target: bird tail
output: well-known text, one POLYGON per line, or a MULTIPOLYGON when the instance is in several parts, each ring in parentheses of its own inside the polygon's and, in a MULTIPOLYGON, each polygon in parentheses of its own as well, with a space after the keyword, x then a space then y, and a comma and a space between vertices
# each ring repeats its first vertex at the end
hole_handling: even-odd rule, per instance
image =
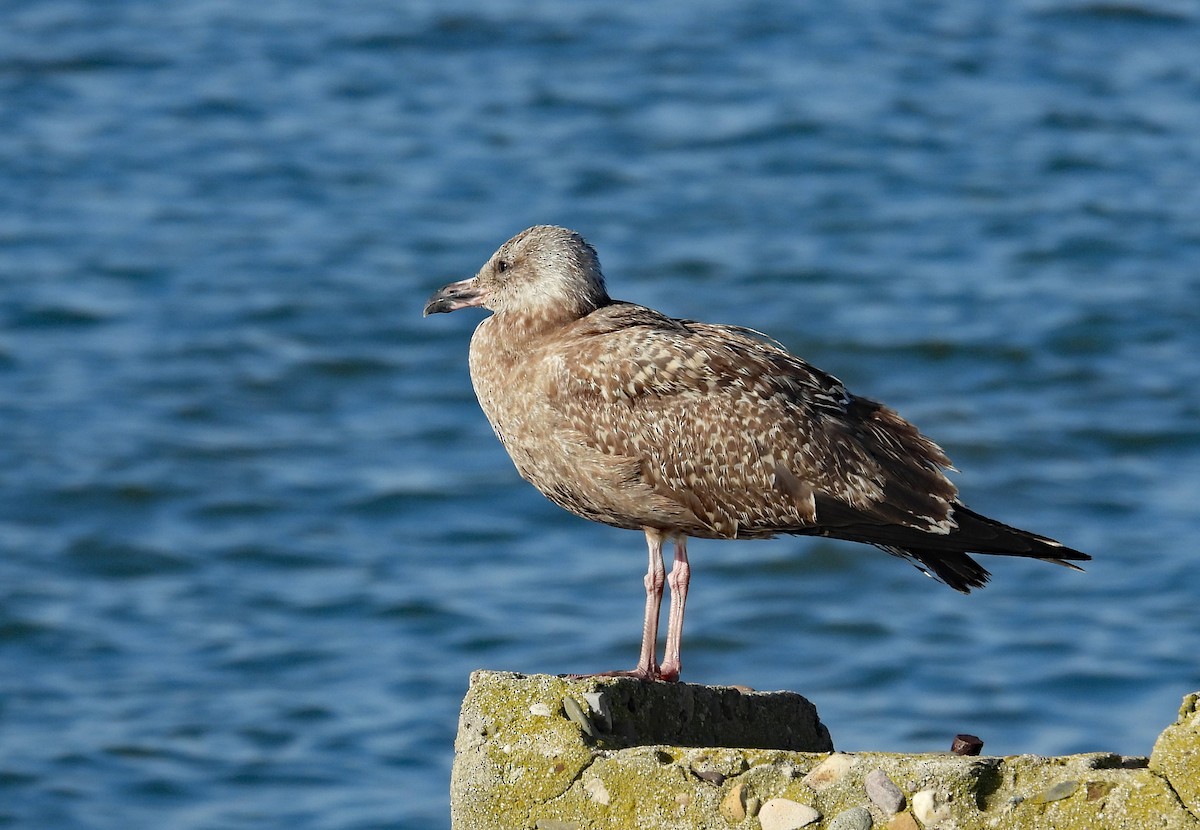
POLYGON ((978 514, 959 504, 955 504, 953 515, 958 528, 943 536, 923 532, 909 544, 899 540, 877 545, 888 552, 907 560, 929 575, 964 593, 987 584, 990 573, 967 553, 972 553, 1033 558, 1077 570, 1083 569, 1071 562, 1091 560, 1089 555, 1066 546, 1052 539, 1012 527, 978 514))

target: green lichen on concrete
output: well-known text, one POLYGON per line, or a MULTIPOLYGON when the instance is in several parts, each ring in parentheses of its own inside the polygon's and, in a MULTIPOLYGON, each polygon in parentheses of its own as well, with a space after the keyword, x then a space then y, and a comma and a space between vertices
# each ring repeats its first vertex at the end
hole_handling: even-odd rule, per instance
MULTIPOLYGON (((692 769, 707 762, 702 750, 648 747, 626 750, 596 759, 585 774, 601 780, 608 803, 598 803, 583 786, 571 788, 559 797, 537 806, 533 817, 575 821, 579 827, 678 828, 758 827, 753 814, 734 824, 721 814, 720 805, 730 791, 741 783, 747 797, 761 804, 772 798, 784 798, 813 807, 824 816, 817 826, 853 807, 867 808, 876 827, 884 827, 892 817, 867 800, 864 779, 869 770, 881 769, 898 783, 915 812, 918 792, 931 791, 941 812, 917 814, 921 827, 1086 829, 1100 827, 1197 829, 1200 825, 1181 806, 1165 781, 1147 769, 1095 768, 1093 755, 1050 759, 1028 756, 971 759, 948 755, 903 755, 854 752, 850 769, 835 785, 817 793, 802 782, 805 774, 829 758, 821 754, 747 752, 724 767, 745 769, 718 784, 695 777, 692 769), (1065 782, 1077 783, 1068 796, 1047 802, 1037 798, 1065 782)), ((491 823, 491 827, 524 826, 491 823)))
POLYGON ((1060 758, 1021 756, 1005 759, 1006 776, 996 794, 1002 802, 998 806, 1010 815, 1014 826, 1022 828, 1081 828, 1102 827, 1125 828, 1176 828, 1194 830, 1200 825, 1178 800, 1165 780, 1148 769, 1144 758, 1128 758, 1106 753, 1094 753, 1060 758))
MULTIPOLYGON (((788 749, 690 746, 636 742, 637 731, 671 728, 642 722, 637 712, 663 712, 653 706, 614 709, 610 733, 585 729, 567 717, 561 702, 567 694, 598 718, 584 695, 596 696, 596 682, 478 672, 464 706, 454 771, 452 814, 455 830, 638 828, 761 830, 757 812, 769 799, 782 798, 812 807, 822 815, 811 827, 820 828, 853 807, 869 811, 874 827, 963 828, 1158 828, 1200 830, 1200 822, 1177 797, 1195 797, 1198 777, 1194 767, 1198 747, 1196 698, 1185 701, 1176 736, 1157 745, 1154 769, 1143 759, 1100 753, 1051 758, 1034 756, 962 757, 949 754, 922 754, 801 752, 788 749), (881 770, 903 793, 906 803, 899 817, 886 812, 868 798, 864 779, 874 770, 881 770), (1171 787, 1167 770, 1187 777, 1193 789, 1171 787)), ((669 700, 681 687, 667 684, 638 684, 669 700)), ((704 691, 691 691, 692 703, 710 704, 704 691)))
MULTIPOLYGON (((480 811, 505 813, 514 822, 529 813, 530 805, 550 800, 565 792, 593 760, 593 752, 581 739, 581 728, 566 717, 562 707, 563 693, 559 679, 545 676, 522 678, 520 682, 475 682, 474 676, 461 712, 455 747, 456 759, 452 782, 452 810, 468 815, 480 811), (530 707, 544 706, 545 715, 534 714, 530 707)), ((523 822, 497 826, 525 827, 523 822)))
POLYGON ((573 788, 597 804, 604 797, 603 780, 583 773, 598 760, 626 748, 685 743, 748 746, 774 745, 794 749, 827 750, 833 746, 811 703, 793 692, 761 693, 735 688, 640 682, 629 678, 590 678, 583 680, 493 672, 475 672, 462 707, 452 781, 452 816, 456 826, 525 827, 544 817, 533 805, 550 804, 573 788), (503 813, 511 823, 497 823, 496 813, 503 813))
POLYGON ((1154 746, 1150 760, 1150 768, 1166 778, 1184 805, 1196 816, 1200 818, 1200 693, 1194 693, 1185 697, 1179 711, 1177 721, 1162 732, 1154 746))

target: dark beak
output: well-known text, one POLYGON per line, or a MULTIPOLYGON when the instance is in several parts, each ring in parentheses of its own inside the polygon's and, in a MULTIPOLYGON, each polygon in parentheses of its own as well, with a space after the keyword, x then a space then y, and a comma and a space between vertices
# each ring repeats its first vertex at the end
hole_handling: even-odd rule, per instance
POLYGON ((424 308, 423 317, 431 314, 450 312, 461 308, 481 306, 484 299, 474 277, 444 286, 431 296, 424 308))

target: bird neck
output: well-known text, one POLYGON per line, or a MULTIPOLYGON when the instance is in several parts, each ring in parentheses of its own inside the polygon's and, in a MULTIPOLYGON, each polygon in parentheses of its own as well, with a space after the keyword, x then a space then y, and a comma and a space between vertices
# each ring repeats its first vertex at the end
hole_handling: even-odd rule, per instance
POLYGON ((587 316, 600 307, 610 302, 606 297, 604 303, 583 302, 572 304, 557 302, 534 306, 525 306, 519 309, 499 311, 493 314, 493 324, 497 329, 505 332, 505 340, 514 345, 526 340, 551 334, 587 316))

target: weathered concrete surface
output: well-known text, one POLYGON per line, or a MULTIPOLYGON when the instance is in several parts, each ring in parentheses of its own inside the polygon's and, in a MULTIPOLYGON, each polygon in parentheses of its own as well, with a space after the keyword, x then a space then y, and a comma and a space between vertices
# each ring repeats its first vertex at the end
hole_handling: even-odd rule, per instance
POLYGON ((868 816, 873 827, 907 830, 922 828, 1172 828, 1200 830, 1196 814, 1200 790, 1200 723, 1196 694, 1186 699, 1178 722, 1163 733, 1152 760, 1101 753, 1054 758, 1030 756, 962 757, 946 754, 835 753, 812 705, 798 695, 615 679, 566 680, 554 677, 476 671, 462 709, 452 784, 452 820, 455 830, 587 830, 594 828, 700 828, 753 830, 798 827, 779 823, 780 817, 813 815, 796 805, 812 807, 819 815, 808 828, 862 828, 868 816), (869 798, 865 779, 875 771, 872 790, 879 793, 882 773, 903 793, 903 806, 894 814, 895 799, 869 798))
POLYGON ((1150 768, 1164 776, 1172 786, 1182 802, 1193 813, 1200 818, 1200 693, 1193 693, 1184 698, 1176 722, 1161 733, 1153 749, 1150 761, 1150 768))
MULTIPOLYGON (((452 781, 452 820, 456 828, 532 827, 541 814, 531 816, 535 805, 556 802, 572 791, 597 807, 631 811, 630 820, 638 814, 633 804, 645 803, 638 790, 663 776, 657 746, 773 747, 827 752, 833 745, 812 704, 795 693, 744 693, 736 688, 641 682, 628 678, 593 678, 572 681, 556 677, 479 671, 474 673, 461 711, 452 781), (606 800, 597 781, 613 789, 606 800)), ((712 751, 711 768, 728 776, 742 770, 722 769, 719 750, 712 751)), ((674 787, 669 787, 663 797, 675 799, 674 787)))

